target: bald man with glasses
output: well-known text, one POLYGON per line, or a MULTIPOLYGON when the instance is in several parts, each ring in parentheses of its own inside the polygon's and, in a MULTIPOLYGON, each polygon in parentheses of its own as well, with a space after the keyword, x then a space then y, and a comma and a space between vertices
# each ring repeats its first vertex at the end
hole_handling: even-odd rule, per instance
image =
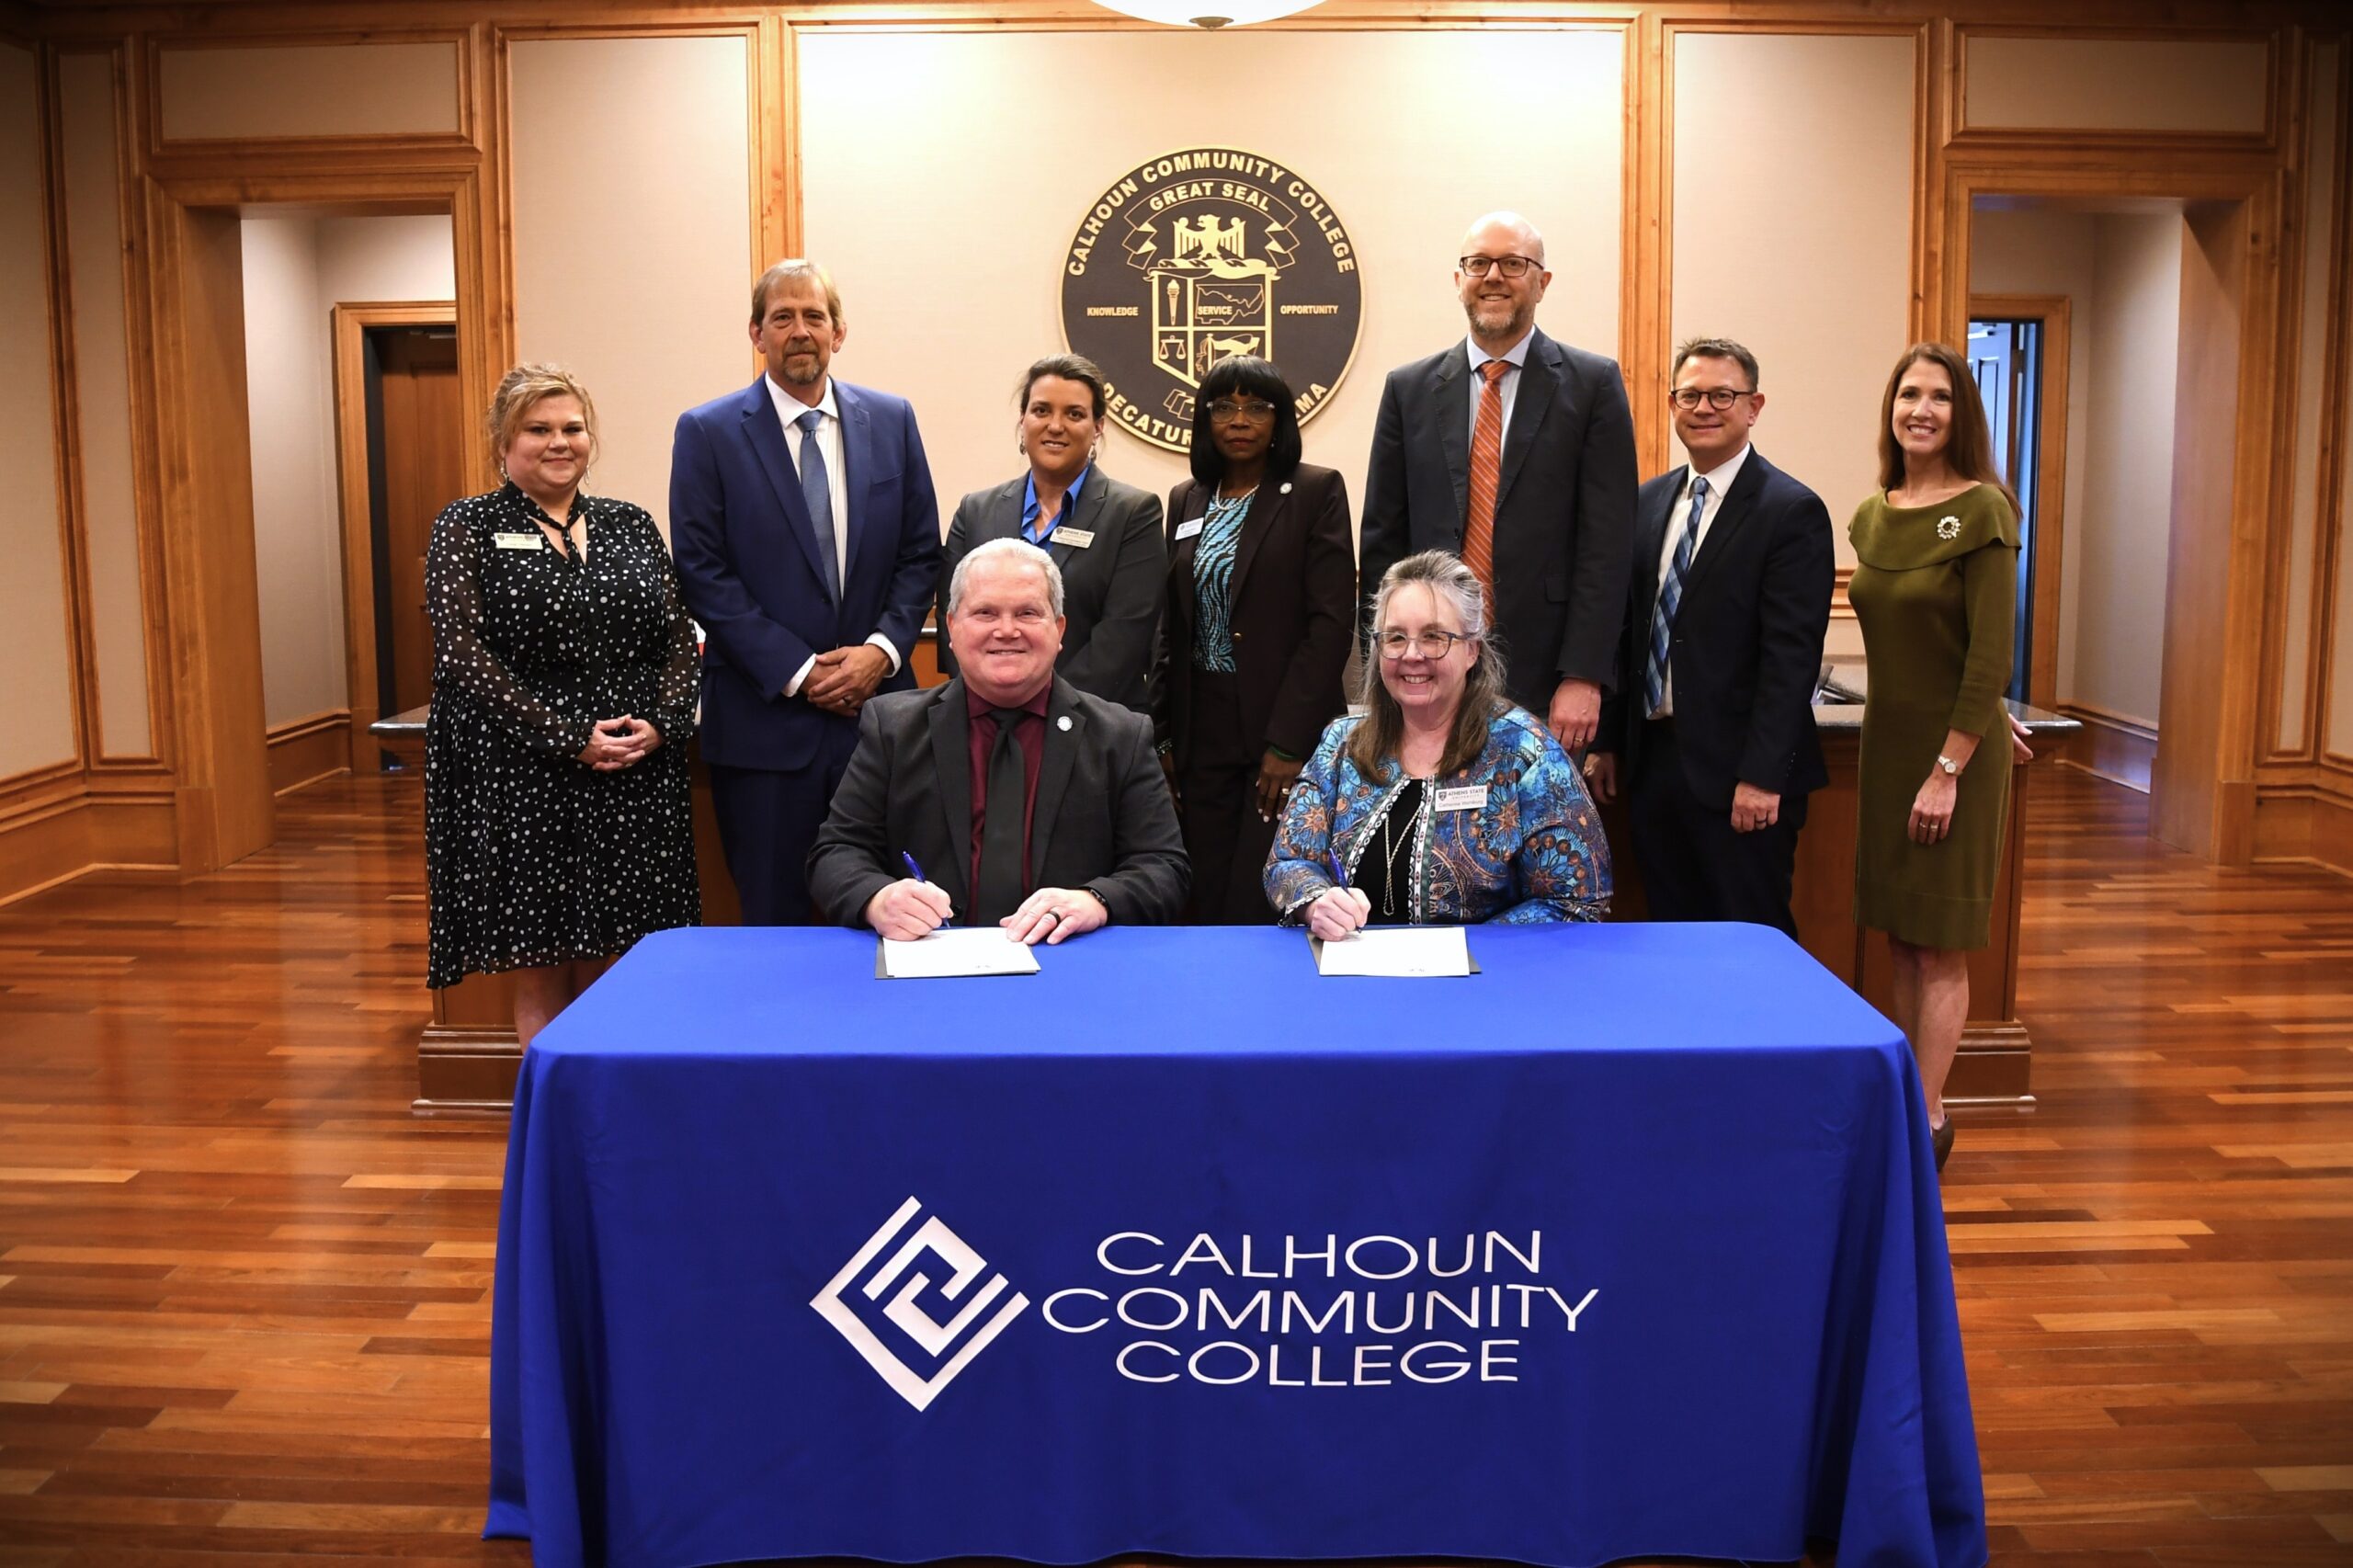
POLYGON ((1797 934, 1790 904, 1795 844, 1810 792, 1828 781, 1812 710, 1833 590, 1834 551, 1830 516, 1813 491, 1769 464, 1750 439, 1765 402, 1753 353, 1730 339, 1702 338, 1682 344, 1673 358, 1669 412, 1690 461, 1644 483, 1637 502, 1633 570, 1620 665, 1625 676, 1584 766, 1594 796, 1606 802, 1625 788, 1633 852, 1651 919, 1674 921, 1752 921, 1797 934))
POLYGON ((1518 214, 1498 211, 1476 221, 1462 240, 1454 278, 1470 328, 1465 341, 1390 373, 1382 393, 1367 481, 1360 546, 1359 606, 1397 560, 1430 549, 1458 553, 1483 582, 1498 637, 1509 654, 1511 699, 1539 716, 1571 751, 1594 739, 1604 697, 1619 677, 1616 663, 1627 595, 1638 472, 1625 382, 1615 360, 1555 342, 1533 324, 1550 280, 1541 233, 1518 214))

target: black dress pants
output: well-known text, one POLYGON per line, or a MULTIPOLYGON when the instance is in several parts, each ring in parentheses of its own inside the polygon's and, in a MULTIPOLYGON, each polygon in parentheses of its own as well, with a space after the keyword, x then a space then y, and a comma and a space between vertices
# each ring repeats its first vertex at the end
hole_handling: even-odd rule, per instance
POLYGON ((1651 920, 1664 921, 1740 921, 1772 926, 1797 937, 1790 903, 1795 846, 1806 806, 1804 795, 1783 794, 1777 824, 1745 834, 1733 830, 1729 802, 1705 804, 1691 790, 1683 767, 1671 719, 1645 722, 1637 771, 1628 783, 1629 822, 1651 920))
POLYGON ((1242 733, 1235 676, 1196 670, 1191 672, 1187 756, 1177 777, 1182 833, 1193 872, 1189 923, 1208 925, 1267 925, 1276 918, 1264 892, 1264 869, 1274 839, 1275 823, 1260 820, 1256 785, 1265 751, 1263 740, 1242 733))

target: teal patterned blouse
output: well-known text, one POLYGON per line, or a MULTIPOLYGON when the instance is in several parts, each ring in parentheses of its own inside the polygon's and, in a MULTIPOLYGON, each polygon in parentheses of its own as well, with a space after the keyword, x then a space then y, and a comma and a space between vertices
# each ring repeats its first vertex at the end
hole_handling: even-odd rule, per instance
POLYGON ((1194 667, 1211 673, 1231 674, 1236 671, 1232 629, 1232 589, 1242 526, 1255 491, 1233 498, 1212 497, 1205 516, 1194 559, 1196 621, 1193 653, 1194 667))
MULTIPOLYGON (((1413 925, 1597 921, 1606 914, 1611 889, 1608 852, 1600 822, 1575 767, 1544 726, 1525 710, 1507 706, 1490 722, 1487 744, 1468 767, 1423 790, 1408 875, 1413 925), (1485 786, 1484 804, 1448 812, 1435 809, 1449 790, 1485 786)), ((1380 817, 1408 778, 1392 761, 1381 778, 1366 778, 1345 753, 1347 738, 1361 718, 1343 717, 1328 725, 1313 757, 1305 764, 1276 835, 1263 878, 1269 903, 1286 924, 1301 922, 1306 906, 1334 885, 1328 857, 1335 849, 1349 875, 1377 840, 1380 817)))

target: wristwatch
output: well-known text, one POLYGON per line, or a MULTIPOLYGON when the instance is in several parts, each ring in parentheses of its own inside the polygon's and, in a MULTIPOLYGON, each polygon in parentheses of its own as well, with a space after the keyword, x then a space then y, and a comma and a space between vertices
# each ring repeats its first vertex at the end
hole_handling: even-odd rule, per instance
POLYGON ((1936 759, 1936 766, 1948 776, 1957 778, 1961 770, 1961 765, 1949 756, 1939 754, 1936 759))

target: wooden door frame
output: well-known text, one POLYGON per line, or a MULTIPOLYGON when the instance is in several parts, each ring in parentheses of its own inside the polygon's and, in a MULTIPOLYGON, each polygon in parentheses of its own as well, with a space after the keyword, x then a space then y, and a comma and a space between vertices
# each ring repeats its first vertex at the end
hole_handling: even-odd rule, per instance
MULTIPOLYGON (((159 352, 155 375, 156 516, 205 519, 204 528, 164 528, 162 554, 172 587, 175 717, 184 737, 178 791, 181 870, 215 869, 270 842, 274 831, 258 676, 260 636, 246 437, 240 313, 234 382, 218 373, 199 387, 193 369, 227 354, 225 330, 220 353, 195 358, 159 352), (222 431, 233 401, 235 473, 218 455, 231 446, 222 431), (251 670, 250 687, 216 677, 251 670)), ((494 220, 478 156, 388 146, 351 155, 332 170, 291 158, 277 169, 240 153, 148 153, 144 210, 155 243, 151 295, 153 341, 165 347, 194 340, 201 289, 221 292, 234 274, 192 237, 200 226, 223 226, 233 235, 241 211, 257 205, 307 207, 323 215, 448 213, 452 222, 461 400, 480 407, 512 352, 513 318, 507 307, 506 237, 494 220)), ((486 451, 476 468, 491 472, 486 451)))
POLYGON ((350 744, 354 767, 381 748, 369 730, 381 717, 375 598, 372 503, 366 392, 365 335, 370 328, 402 326, 457 328, 456 302, 443 301, 358 301, 335 304, 331 309, 335 441, 341 521, 350 744))
MULTIPOLYGON (((2190 679, 2176 682, 2169 660, 2159 730, 2176 729, 2152 778, 2152 835, 2208 861, 2244 866, 2251 858, 2264 638, 2266 566, 2289 519, 2276 502, 2290 431, 2279 417, 2295 357, 2282 354, 2283 230, 2292 199, 2268 155, 2206 154, 2057 162, 1995 151, 1961 156, 1948 150, 1941 173, 1941 256, 1969 257, 1974 200, 1995 195, 2094 203, 2135 196, 2181 202, 2188 212, 2234 210, 2240 227, 2235 263, 2236 350, 2231 373, 2188 390, 2194 397, 2233 403, 2230 446, 2200 454, 2219 477, 2205 489, 2228 495, 2203 535, 2170 532, 2165 613, 2165 644, 2183 639, 2220 652, 2205 662, 2185 661, 2190 679)), ((1945 267, 1933 285, 1934 323, 1946 341, 1964 342, 1972 298, 1966 261, 1945 267)), ((2174 482, 2180 489, 2184 453, 2177 447, 2174 482)))
POLYGON ((2035 499, 2034 580, 2029 606, 2030 641, 2036 655, 2025 699, 2035 707, 2056 711, 2056 671, 2063 566, 2065 491, 2072 307, 2066 295, 1971 293, 1970 320, 2027 320, 2042 324, 2041 381, 2039 387, 2038 474, 2035 499))

